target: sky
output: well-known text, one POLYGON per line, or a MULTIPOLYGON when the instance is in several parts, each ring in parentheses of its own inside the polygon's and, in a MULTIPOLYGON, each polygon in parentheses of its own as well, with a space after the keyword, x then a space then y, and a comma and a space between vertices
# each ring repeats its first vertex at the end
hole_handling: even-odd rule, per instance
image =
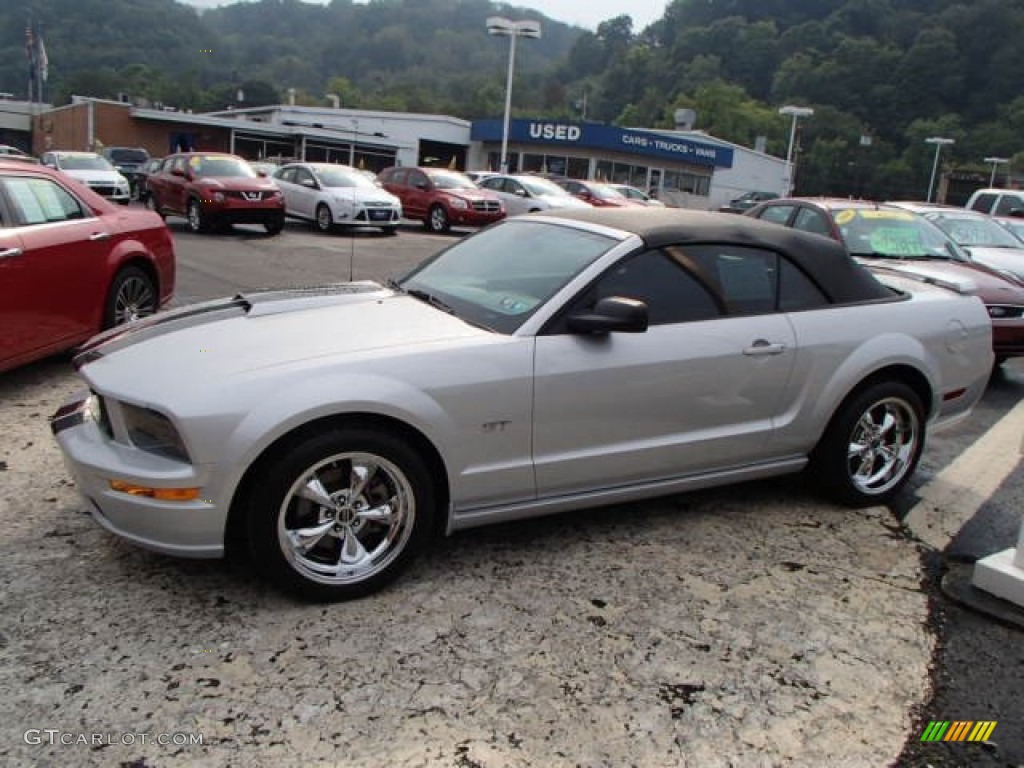
MULTIPOLYGON (((555 20, 580 26, 594 32, 601 22, 620 15, 630 15, 633 20, 633 31, 638 33, 651 23, 662 17, 669 0, 506 0, 507 4, 517 7, 534 9, 555 20)), ((197 7, 211 7, 230 3, 234 0, 182 0, 187 3, 197 7)), ((306 0, 310 2, 328 2, 328 0, 306 0)))

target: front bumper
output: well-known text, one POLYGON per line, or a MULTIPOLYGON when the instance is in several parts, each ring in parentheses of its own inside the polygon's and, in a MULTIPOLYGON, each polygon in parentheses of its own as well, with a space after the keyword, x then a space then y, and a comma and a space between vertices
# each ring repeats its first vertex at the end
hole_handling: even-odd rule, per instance
POLYGON ((214 499, 200 498, 193 501, 163 501, 111 490, 110 481, 116 479, 148 487, 163 488, 203 488, 209 484, 210 468, 194 466, 155 455, 110 439, 87 414, 88 393, 83 392, 67 401, 51 418, 51 428, 62 452, 65 464, 96 522, 109 531, 141 547, 164 554, 192 558, 216 558, 224 555, 225 505, 217 505, 214 499))
POLYGON ((504 210, 494 211, 482 211, 471 208, 467 209, 463 209, 449 208, 449 219, 452 224, 457 224, 475 226, 485 226, 505 218, 506 214, 504 210))
POLYGON ((992 323, 993 331, 993 350, 998 357, 1019 357, 1024 356, 1024 319, 1015 318, 1013 319, 993 319, 992 323))

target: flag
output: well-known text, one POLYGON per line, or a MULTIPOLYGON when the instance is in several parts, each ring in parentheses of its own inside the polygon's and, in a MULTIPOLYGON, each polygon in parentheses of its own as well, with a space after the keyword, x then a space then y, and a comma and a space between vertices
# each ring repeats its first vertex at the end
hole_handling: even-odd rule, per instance
POLYGON ((42 82, 46 82, 48 78, 48 59, 41 31, 36 37, 37 61, 39 76, 42 82))

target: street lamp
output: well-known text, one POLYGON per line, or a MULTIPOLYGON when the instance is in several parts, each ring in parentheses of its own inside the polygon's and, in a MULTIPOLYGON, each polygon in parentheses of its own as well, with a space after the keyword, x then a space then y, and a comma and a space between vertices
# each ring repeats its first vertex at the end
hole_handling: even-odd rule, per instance
POLYGON ((541 38, 541 27, 539 22, 533 20, 513 21, 506 18, 496 16, 487 18, 486 23, 488 34, 496 36, 506 36, 510 38, 509 55, 505 97, 504 114, 500 163, 500 169, 502 173, 507 173, 508 169, 507 156, 507 150, 510 118, 511 98, 516 42, 517 37, 535 38, 541 38))
POLYGON ((807 107, 802 107, 791 105, 786 105, 778 110, 779 114, 792 117, 791 127, 787 152, 786 160, 788 175, 785 194, 788 198, 792 193, 794 176, 793 155, 798 118, 803 117, 811 117, 814 113, 814 109, 807 107))
POLYGON ((998 165, 1007 164, 1010 162, 1008 158, 998 157, 984 157, 984 162, 992 164, 992 168, 989 187, 995 187, 995 179, 998 165))
POLYGON ((954 139, 941 137, 930 137, 925 139, 925 143, 934 144, 936 148, 930 180, 928 189, 927 202, 932 202, 932 196, 939 160, 941 149, 944 145, 950 145, 956 142, 954 139))

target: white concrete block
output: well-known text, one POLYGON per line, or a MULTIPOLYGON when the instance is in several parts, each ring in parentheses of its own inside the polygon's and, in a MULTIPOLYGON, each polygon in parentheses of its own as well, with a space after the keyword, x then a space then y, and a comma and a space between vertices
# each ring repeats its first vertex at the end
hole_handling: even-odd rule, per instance
POLYGON ((972 582, 974 586, 1024 608, 1024 569, 1015 564, 1018 550, 1011 548, 988 556, 976 562, 972 582))

